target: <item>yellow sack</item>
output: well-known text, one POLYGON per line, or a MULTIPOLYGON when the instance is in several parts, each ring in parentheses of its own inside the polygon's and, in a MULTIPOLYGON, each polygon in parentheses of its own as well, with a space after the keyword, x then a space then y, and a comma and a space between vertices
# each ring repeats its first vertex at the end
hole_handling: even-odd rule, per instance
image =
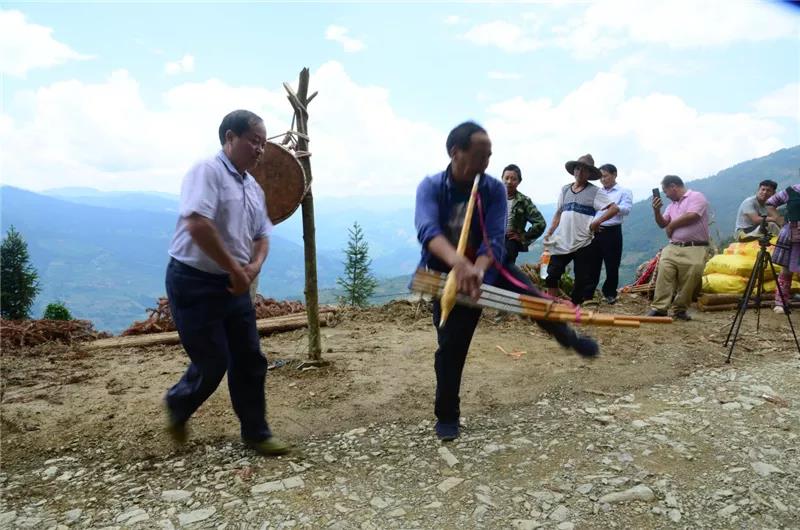
POLYGON ((728 255, 749 255, 754 256, 758 253, 759 249, 758 242, 754 241, 752 242, 742 243, 738 242, 732 243, 725 249, 724 248, 723 254, 728 255))
MULTIPOLYGON (((775 280, 771 280, 769 281, 765 281, 763 288, 765 292, 774 294, 777 289, 775 280)), ((800 281, 796 280, 792 280, 791 287, 790 289, 792 293, 800 292, 800 281)), ((754 290, 755 293, 755 287, 754 290)))
MULTIPOLYGON (((759 241, 751 241, 749 242, 733 242, 722 252, 727 255, 741 255, 756 256, 760 250, 759 241)), ((773 251, 773 246, 777 240, 777 237, 773 237, 770 241, 770 247, 768 247, 768 251, 773 251)))
MULTIPOLYGON (((746 281, 749 277, 755 264, 756 256, 752 255, 719 254, 711 258, 706 264, 704 270, 704 274, 708 274, 717 273, 742 277, 746 281)), ((764 279, 769 280, 773 279, 772 271, 768 266, 764 273, 764 279)))
POLYGON ((723 294, 743 294, 747 284, 747 279, 739 276, 719 273, 710 273, 704 275, 702 279, 702 292, 706 293, 723 294))

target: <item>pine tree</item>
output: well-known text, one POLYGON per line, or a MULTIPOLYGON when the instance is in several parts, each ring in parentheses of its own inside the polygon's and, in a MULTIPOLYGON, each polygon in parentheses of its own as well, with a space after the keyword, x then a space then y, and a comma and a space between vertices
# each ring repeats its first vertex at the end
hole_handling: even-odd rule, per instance
POLYGON ((0 314, 3 318, 15 320, 25 319, 29 317, 31 307, 36 296, 40 291, 38 274, 30 263, 27 244, 19 233, 11 226, 3 240, 0 249, 0 314))
POLYGON ((348 230, 350 237, 345 254, 346 258, 344 262, 345 268, 343 277, 337 278, 337 282, 345 291, 345 295, 340 297, 340 302, 349 305, 363 307, 367 305, 368 298, 372 295, 378 283, 369 271, 371 260, 368 255, 368 244, 364 239, 364 234, 358 223, 354 222, 353 228, 348 230))

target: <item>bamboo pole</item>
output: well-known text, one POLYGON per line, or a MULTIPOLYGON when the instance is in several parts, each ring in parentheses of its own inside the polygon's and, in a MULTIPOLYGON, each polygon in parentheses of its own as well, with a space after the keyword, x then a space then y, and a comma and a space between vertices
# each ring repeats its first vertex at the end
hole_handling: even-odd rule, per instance
MULTIPOLYGON (((464 220, 458 242, 456 251, 459 256, 464 256, 469 236, 470 227, 480 179, 480 174, 475 176, 465 214, 464 220)), ((441 309, 439 327, 444 325, 451 311, 455 304, 457 292, 457 282, 454 272, 451 270, 448 274, 440 301, 440 307, 441 309)))
MULTIPOLYGON (((305 268, 305 298, 308 322, 308 358, 311 363, 322 364, 318 293, 315 230, 314 207, 312 188, 312 174, 309 156, 297 157, 308 180, 307 189, 302 202, 302 210, 305 268)), ((284 87, 288 94, 288 98, 295 111, 294 120, 297 127, 297 144, 296 152, 308 153, 308 113, 307 106, 310 101, 308 97, 309 69, 304 67, 299 74, 298 89, 296 95, 288 84, 284 83, 284 87)))
MULTIPOLYGON (((637 327, 642 323, 656 323, 663 324, 672 322, 671 317, 654 317, 630 315, 605 314, 582 310, 553 300, 515 293, 485 284, 481 286, 481 295, 477 302, 464 295, 457 295, 456 300, 462 304, 480 307, 488 307, 500 310, 519 314, 539 320, 547 320, 624 327, 637 327)), ((443 292, 442 286, 444 282, 444 275, 423 270, 419 270, 415 275, 412 284, 412 290, 438 296, 443 292)))

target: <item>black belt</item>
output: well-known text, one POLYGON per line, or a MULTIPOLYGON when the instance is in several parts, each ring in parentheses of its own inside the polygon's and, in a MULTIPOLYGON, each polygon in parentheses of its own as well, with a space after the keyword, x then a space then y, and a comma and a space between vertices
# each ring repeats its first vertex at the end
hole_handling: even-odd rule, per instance
POLYGON ((670 244, 682 247, 706 246, 710 246, 708 241, 701 241, 679 242, 674 242, 670 241, 670 244))

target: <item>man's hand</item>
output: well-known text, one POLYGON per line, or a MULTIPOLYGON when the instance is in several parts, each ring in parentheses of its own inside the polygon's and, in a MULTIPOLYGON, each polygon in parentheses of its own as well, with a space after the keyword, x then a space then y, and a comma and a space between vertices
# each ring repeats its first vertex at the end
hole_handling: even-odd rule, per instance
POLYGON ((229 277, 231 285, 228 289, 235 297, 243 294, 248 291, 252 281, 250 277, 243 267, 237 265, 229 274, 229 277))
POLYGON ((245 273, 248 277, 251 283, 257 278, 260 273, 260 267, 258 267, 252 263, 248 263, 243 269, 245 273))
POLYGON ((521 241, 521 239, 520 234, 515 231, 508 231, 506 234, 506 238, 512 240, 517 241, 521 241))
POLYGON ((603 228, 599 220, 594 220, 590 225, 590 229, 592 233, 597 233, 603 230, 603 228))
POLYGON ((671 238, 675 228, 671 222, 670 224, 669 224, 665 227, 665 231, 668 238, 671 238))
POLYGON ((483 281, 484 274, 482 270, 474 265, 468 258, 462 258, 453 266, 452 271, 455 275, 457 284, 458 291, 469 296, 474 300, 478 300, 480 296, 480 287, 483 281))
POLYGON ((652 201, 652 205, 653 209, 657 210, 661 210, 660 209, 663 204, 663 203, 660 197, 653 197, 652 201))

